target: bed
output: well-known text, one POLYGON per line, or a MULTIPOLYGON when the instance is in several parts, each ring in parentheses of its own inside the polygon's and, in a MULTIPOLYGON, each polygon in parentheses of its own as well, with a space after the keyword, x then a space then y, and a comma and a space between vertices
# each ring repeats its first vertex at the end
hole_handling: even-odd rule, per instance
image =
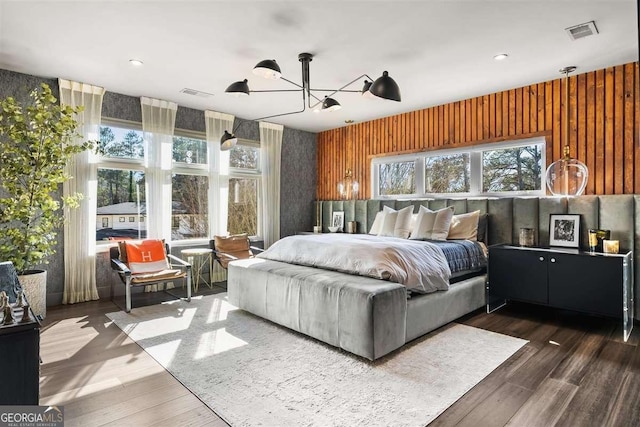
POLYGON ((364 235, 332 234, 292 236, 280 240, 258 258, 230 262, 228 273, 228 295, 231 303, 244 310, 372 361, 392 352, 406 343, 484 305, 485 301, 486 261, 483 249, 479 243, 466 241, 425 241, 364 235))

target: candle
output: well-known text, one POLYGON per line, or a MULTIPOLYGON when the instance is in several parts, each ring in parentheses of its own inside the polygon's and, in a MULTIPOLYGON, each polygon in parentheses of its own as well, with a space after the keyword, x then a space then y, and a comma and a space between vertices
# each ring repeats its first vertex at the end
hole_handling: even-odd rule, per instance
POLYGON ((619 251, 619 241, 617 240, 603 240, 603 252, 606 253, 613 254, 617 254, 619 251))

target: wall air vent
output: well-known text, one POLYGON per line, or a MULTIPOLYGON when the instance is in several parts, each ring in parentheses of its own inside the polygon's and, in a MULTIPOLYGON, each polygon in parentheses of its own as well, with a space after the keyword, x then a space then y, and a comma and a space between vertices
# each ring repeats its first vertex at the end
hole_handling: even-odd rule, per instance
POLYGON ((598 34, 598 31, 594 21, 589 22, 570 27, 565 29, 569 36, 573 41, 589 36, 598 34))
POLYGON ((179 92, 186 94, 205 98, 209 97, 214 96, 213 94, 200 91, 193 89, 188 88, 184 88, 179 92))

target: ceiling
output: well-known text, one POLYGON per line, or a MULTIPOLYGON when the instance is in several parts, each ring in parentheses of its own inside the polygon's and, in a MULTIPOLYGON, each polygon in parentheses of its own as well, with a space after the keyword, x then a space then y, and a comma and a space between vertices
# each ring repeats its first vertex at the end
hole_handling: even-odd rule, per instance
MULTIPOLYGON (((288 127, 315 132, 345 126, 345 119, 359 122, 557 78, 561 67, 576 64, 579 73, 638 60, 638 43, 635 0, 584 1, 488 1, 484 0, 464 1, 140 1, 0 1, 0 68, 46 77, 71 79, 102 86, 108 91, 135 96, 147 96, 173 101, 182 106, 226 112, 247 119, 298 110, 303 106, 301 93, 256 93, 237 99, 223 92, 230 83, 247 78, 252 90, 295 89, 286 82, 262 79, 250 73, 257 61, 276 58, 285 78, 301 83, 301 68, 297 54, 307 51, 315 56, 309 67, 312 88, 338 88, 364 73, 375 79, 386 69, 401 88, 402 102, 364 98, 353 92, 334 96, 344 108, 330 113, 307 112, 271 119, 288 127), (600 34, 572 42, 564 28, 594 20, 600 34), (179 93, 185 87, 212 94, 206 98, 179 93), (510 54, 506 60, 494 61, 493 56, 502 52, 510 54), (128 62, 135 57, 145 64, 136 68, 128 62)), ((347 89, 360 90, 362 79, 347 89)))

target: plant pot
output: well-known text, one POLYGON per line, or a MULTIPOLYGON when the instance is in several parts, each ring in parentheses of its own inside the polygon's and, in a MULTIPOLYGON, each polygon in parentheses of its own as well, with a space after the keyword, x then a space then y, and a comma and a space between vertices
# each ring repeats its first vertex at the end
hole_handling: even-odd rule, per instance
POLYGON ((34 314, 42 317, 43 319, 46 315, 46 271, 42 270, 26 270, 23 274, 18 276, 19 280, 29 304, 34 314))

